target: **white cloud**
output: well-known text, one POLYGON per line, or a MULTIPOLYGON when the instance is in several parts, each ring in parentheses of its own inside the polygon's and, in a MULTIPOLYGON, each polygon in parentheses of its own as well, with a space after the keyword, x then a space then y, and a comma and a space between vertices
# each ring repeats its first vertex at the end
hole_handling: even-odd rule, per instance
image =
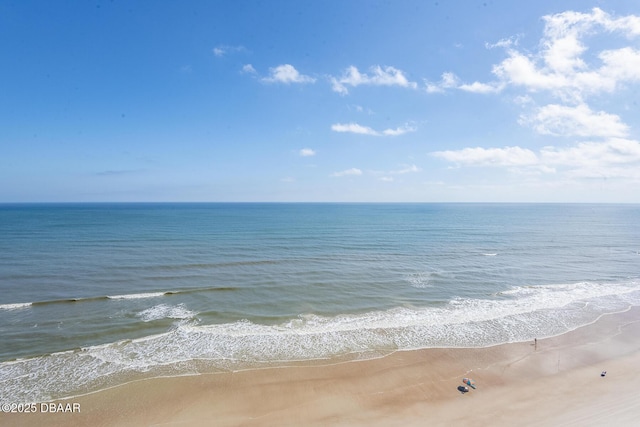
POLYGON ((432 155, 463 166, 488 167, 503 167, 510 172, 519 174, 560 173, 569 178, 619 178, 640 179, 640 141, 621 138, 610 138, 602 142, 581 142, 568 147, 544 147, 537 154, 530 150, 519 147, 491 148, 466 148, 459 150, 440 151, 431 153, 432 155))
POLYGON ((530 150, 515 146, 516 147, 492 148, 484 148, 480 147, 470 148, 465 148, 461 150, 454 150, 440 151, 432 153, 435 156, 455 163, 468 165, 485 166, 519 166, 534 165, 538 163, 538 158, 534 152, 530 150))
POLYGON ((532 97, 528 95, 518 95, 520 96, 516 96, 513 100, 514 103, 521 106, 526 106, 534 104, 534 101, 532 97))
POLYGON ((402 135, 408 133, 414 132, 418 129, 416 127, 409 125, 405 125, 394 129, 386 129, 381 132, 385 136, 397 136, 402 135))
POLYGON ((362 175, 362 171, 360 169, 356 168, 352 168, 350 169, 349 169, 331 174, 331 177, 356 176, 358 176, 362 175))
POLYGON ((461 90, 474 93, 478 93, 482 94, 493 93, 498 92, 502 90, 502 86, 495 84, 488 84, 479 82, 475 82, 471 84, 463 84, 458 87, 461 90))
POLYGON ((303 157, 307 157, 314 156, 316 155, 316 151, 310 148, 304 148, 299 151, 299 155, 303 157))
POLYGON ((459 80, 457 76, 453 73, 449 72, 442 73, 440 86, 444 88, 450 88, 455 87, 459 84, 459 80))
POLYGON ((572 147, 566 148, 544 147, 541 151, 543 161, 552 164, 559 164, 568 166, 589 167, 609 165, 619 165, 640 163, 640 142, 621 138, 613 138, 603 142, 582 142, 572 147))
POLYGON ((273 68, 270 68, 270 72, 269 76, 262 79, 263 81, 271 83, 282 83, 286 84, 295 83, 314 83, 316 79, 299 73, 292 65, 288 64, 284 64, 273 68))
POLYGON ((436 84, 426 81, 426 91, 429 93, 441 93, 445 92, 443 88, 436 84))
POLYGON ((446 72, 441 75, 441 80, 437 83, 433 83, 426 80, 426 91, 429 93, 441 93, 445 92, 445 89, 456 88, 459 84, 459 79, 454 73, 450 72, 446 72))
POLYGON ((414 164, 409 165, 402 165, 402 168, 400 169, 385 171, 371 171, 371 173, 378 175, 383 175, 382 180, 386 180, 383 178, 389 178, 388 181, 392 181, 394 175, 403 175, 411 173, 416 173, 422 171, 419 167, 414 164))
POLYGON ((588 87, 590 86, 596 89, 607 92, 612 92, 625 82, 633 82, 640 81, 640 51, 631 47, 626 47, 618 49, 602 51, 599 55, 603 65, 596 73, 586 74, 579 76, 584 85, 588 87))
POLYGON ((554 96, 565 101, 582 102, 585 96, 601 93, 608 93, 620 88, 624 82, 640 81, 640 52, 632 47, 626 47, 601 51, 595 56, 600 60, 600 64, 589 64, 584 56, 588 49, 583 40, 598 34, 619 33, 629 39, 640 35, 640 17, 632 15, 619 18, 615 18, 595 7, 589 14, 570 11, 543 17, 545 25, 540 51, 534 55, 526 55, 508 47, 509 57, 493 68, 494 74, 505 84, 524 87, 533 91, 543 90, 548 91, 554 96))
POLYGON ((568 11, 543 17, 544 28, 538 51, 524 52, 518 49, 518 38, 503 39, 494 44, 486 44, 487 48, 500 47, 506 49, 507 57, 491 69, 497 81, 485 82, 461 83, 453 73, 444 73, 440 82, 436 83, 427 82, 426 92, 443 92, 447 89, 454 88, 472 93, 487 94, 501 92, 507 87, 524 89, 527 94, 516 95, 516 103, 533 110, 520 116, 519 124, 530 126, 540 134, 565 137, 608 138, 624 138, 630 133, 629 127, 620 116, 603 111, 593 111, 585 101, 591 96, 611 93, 626 88, 628 84, 640 82, 640 49, 628 43, 640 35, 640 16, 631 15, 620 17, 612 16, 597 7, 586 13, 568 11), (556 101, 542 107, 536 107, 535 97, 540 93, 552 96, 556 101), (598 37, 605 37, 607 49, 595 50, 586 44, 598 37))
POLYGON ((569 86, 567 76, 542 72, 536 68, 536 66, 531 58, 516 51, 509 51, 509 57, 497 65, 493 67, 493 72, 500 80, 512 85, 519 86, 523 86, 530 90, 551 90, 569 86))
POLYGON ((351 133, 374 136, 399 136, 411 132, 415 132, 417 128, 408 124, 391 130, 391 128, 380 131, 375 130, 370 127, 365 126, 351 122, 353 123, 343 124, 339 123, 331 125, 331 129, 336 132, 351 133))
POLYGON ((509 48, 513 46, 518 46, 519 42, 519 37, 517 36, 516 36, 508 38, 499 40, 499 41, 493 44, 489 43, 485 43, 485 47, 488 49, 491 49, 499 47, 500 48, 509 48))
POLYGON ((383 86, 396 86, 412 88, 416 88, 417 84, 408 80, 404 73, 400 70, 391 66, 382 67, 378 65, 370 68, 369 74, 362 73, 354 66, 348 67, 339 78, 331 77, 332 88, 334 91, 344 95, 348 93, 347 85, 354 87, 362 85, 383 86))
POLYGON ((468 92, 485 94, 498 92, 503 89, 503 85, 499 82, 495 83, 486 83, 476 82, 469 84, 465 84, 461 83, 459 78, 452 72, 443 73, 439 82, 435 83, 429 81, 425 81, 426 87, 426 91, 429 93, 443 93, 448 89, 459 89, 468 92))
POLYGON ((251 65, 253 64, 246 64, 242 67, 242 71, 243 73, 252 74, 257 74, 257 72, 253 66, 251 65))
POLYGON ((612 17, 611 15, 596 7, 591 10, 591 13, 584 13, 572 11, 568 11, 552 15, 544 16, 545 26, 545 35, 552 39, 576 33, 584 33, 596 26, 601 26, 608 31, 613 32, 621 32, 629 37, 640 35, 640 17, 632 15, 618 18, 612 17))
POLYGON ((585 104, 581 104, 575 107, 566 106, 555 104, 550 104, 538 109, 536 113, 530 117, 521 117, 521 124, 530 124, 538 133, 543 134, 558 136, 603 137, 625 137, 628 133, 628 126, 620 121, 620 117, 616 115, 606 113, 602 111, 594 112, 585 104))
POLYGON ((583 142, 571 147, 564 148, 546 147, 541 150, 541 160, 547 164, 565 168, 567 176, 571 178, 618 178, 640 180, 640 141, 617 138, 613 138, 604 142, 583 142))
POLYGON ((246 48, 243 46, 218 45, 212 50, 215 56, 220 57, 222 57, 230 53, 245 52, 246 48))
MULTIPOLYGON (((523 88, 530 93, 545 92, 566 104, 574 106, 584 104, 586 97, 604 93, 610 93, 624 88, 626 84, 640 81, 640 50, 632 46, 626 46, 598 51, 590 51, 585 41, 600 35, 606 35, 613 41, 621 41, 612 36, 623 35, 627 41, 640 35, 640 17, 633 15, 614 17, 595 7, 587 13, 569 11, 542 17, 545 25, 538 52, 526 53, 518 50, 519 36, 500 40, 494 44, 486 43, 488 50, 498 47, 506 49, 507 58, 492 67, 492 72, 498 80, 490 82, 461 83, 458 77, 449 72, 443 74, 441 80, 437 83, 426 81, 426 91, 430 93, 441 93, 449 89, 456 89, 479 94, 488 94, 501 92, 508 87, 523 88)), ((606 135, 623 135, 620 129, 625 126, 620 123, 619 130, 606 135)))
POLYGON ((346 107, 350 110, 348 111, 354 111, 360 113, 364 113, 368 115, 375 115, 374 111, 369 108, 364 109, 364 107, 360 105, 354 104, 355 105, 350 105, 346 107))
MULTIPOLYGON (((537 51, 525 51, 518 46, 517 39, 501 40, 486 48, 506 48, 506 57, 491 68, 496 80, 486 82, 462 83, 450 72, 437 83, 427 83, 427 92, 444 92, 447 88, 488 94, 511 89, 515 104, 528 111, 520 116, 519 124, 532 127, 538 134, 569 138, 581 138, 562 146, 547 146, 540 149, 511 146, 500 148, 471 147, 462 149, 431 152, 432 156, 451 162, 456 167, 489 167, 519 176, 518 184, 570 186, 590 185, 579 181, 595 179, 616 179, 623 185, 640 185, 640 142, 629 137, 632 132, 621 116, 589 105, 592 97, 601 102, 596 96, 613 94, 640 82, 640 47, 637 42, 640 31, 640 16, 615 17, 595 8, 586 13, 569 11, 544 17, 544 32, 537 51)), ((615 100, 609 95, 601 105, 612 105, 615 100)))
POLYGON ((419 172, 422 170, 420 168, 413 164, 414 165, 408 165, 402 169, 394 171, 388 172, 391 174, 403 174, 419 172))
POLYGON ((331 126, 331 129, 336 132, 356 133, 357 134, 370 135, 379 136, 379 132, 376 131, 369 127, 364 126, 354 123, 342 124, 338 123, 331 126))

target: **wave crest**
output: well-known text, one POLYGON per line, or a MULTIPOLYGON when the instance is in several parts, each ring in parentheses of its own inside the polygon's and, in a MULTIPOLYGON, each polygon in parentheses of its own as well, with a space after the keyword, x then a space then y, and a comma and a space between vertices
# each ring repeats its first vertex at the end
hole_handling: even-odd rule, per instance
MULTIPOLYGON (((479 347, 561 334, 594 321, 604 314, 624 310, 631 306, 640 306, 640 281, 632 280, 625 283, 607 284, 589 282, 548 286, 516 287, 486 299, 455 299, 439 306, 416 308, 399 307, 388 310, 328 317, 311 314, 302 315, 277 325, 262 325, 245 320, 215 325, 199 325, 192 322, 177 322, 168 332, 156 335, 0 364, 0 400, 15 399, 27 401, 42 401, 99 389, 129 378, 249 368, 300 360, 327 359, 349 355, 383 354, 391 351, 433 347, 479 347)), ((166 318, 184 320, 194 318, 196 314, 183 305, 158 304, 137 314, 144 322, 166 318)))

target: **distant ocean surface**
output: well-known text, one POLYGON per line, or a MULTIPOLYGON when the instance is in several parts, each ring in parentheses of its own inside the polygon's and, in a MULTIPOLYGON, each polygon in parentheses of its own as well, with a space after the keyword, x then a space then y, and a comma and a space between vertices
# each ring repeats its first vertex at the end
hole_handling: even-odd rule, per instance
POLYGON ((0 204, 0 402, 35 402, 82 394, 140 378, 193 374, 286 365, 297 361, 370 358, 401 350, 435 347, 478 347, 556 335, 592 322, 604 314, 640 305, 640 205, 544 204, 0 204))

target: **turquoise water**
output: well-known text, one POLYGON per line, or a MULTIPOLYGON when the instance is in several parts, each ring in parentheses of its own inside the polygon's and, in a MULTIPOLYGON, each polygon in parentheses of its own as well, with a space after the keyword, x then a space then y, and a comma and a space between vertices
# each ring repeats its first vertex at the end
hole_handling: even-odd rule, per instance
POLYGON ((640 302, 640 205, 470 204, 48 204, 44 205, 0 205, 0 401, 37 401, 85 393, 135 378, 245 369, 300 360, 369 357, 412 348, 484 346, 559 334, 591 322, 603 314, 623 310, 640 302))

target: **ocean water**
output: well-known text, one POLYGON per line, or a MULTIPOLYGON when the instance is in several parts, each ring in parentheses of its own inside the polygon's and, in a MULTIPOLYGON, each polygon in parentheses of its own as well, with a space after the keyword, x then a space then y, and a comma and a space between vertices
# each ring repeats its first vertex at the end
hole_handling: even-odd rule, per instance
POLYGON ((248 369, 319 359, 375 357, 399 350, 435 347, 478 347, 557 335, 592 322, 604 314, 640 305, 640 205, 486 204, 78 204, 0 205, 0 402, 35 402, 82 394, 140 378, 248 369))

